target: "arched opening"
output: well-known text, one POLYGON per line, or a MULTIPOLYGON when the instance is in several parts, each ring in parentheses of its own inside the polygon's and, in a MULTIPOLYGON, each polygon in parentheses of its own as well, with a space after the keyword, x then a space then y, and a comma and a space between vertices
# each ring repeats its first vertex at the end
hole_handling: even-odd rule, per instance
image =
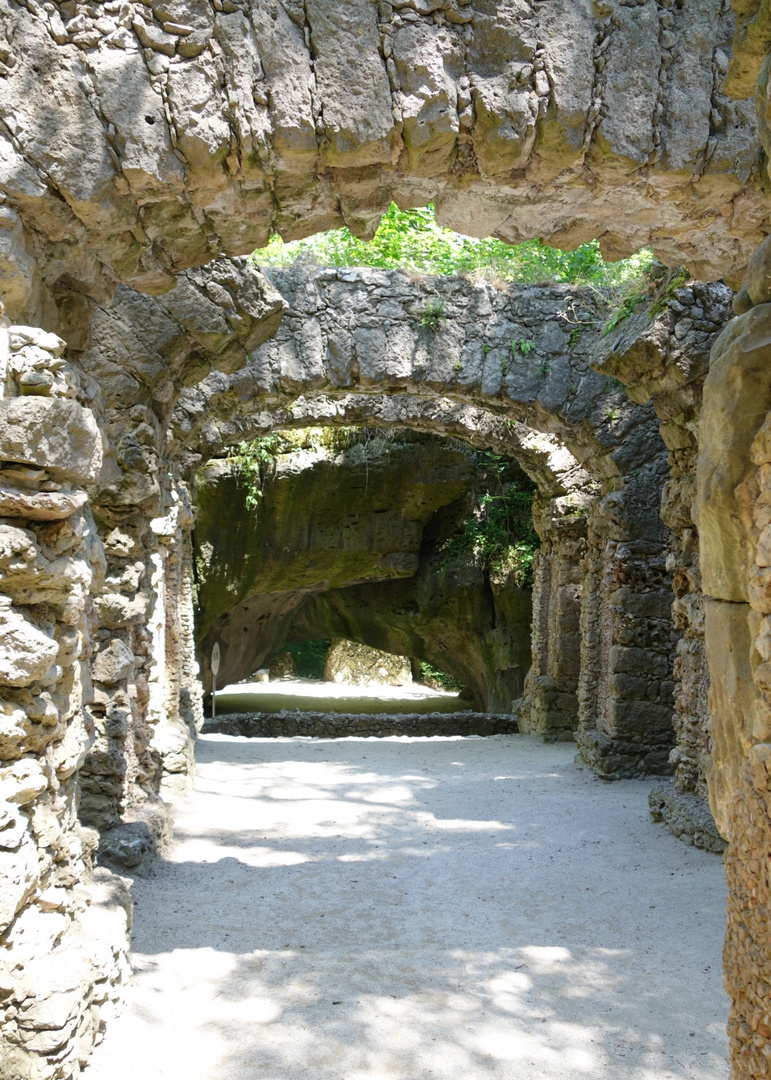
MULTIPOLYGON (((85 816, 106 829, 132 810, 132 797, 184 786, 201 698, 192 651, 188 481, 202 460, 235 440, 288 424, 316 419, 464 427, 472 409, 555 438, 601 486, 586 538, 557 533, 564 493, 554 492, 542 587, 555 601, 541 624, 545 640, 575 619, 574 558, 581 558, 581 643, 577 691, 582 753, 605 776, 663 752, 645 742, 671 679, 652 663, 677 643, 675 713, 679 794, 710 795, 723 832, 730 834, 732 1037, 737 1070, 764 1076, 769 1028, 762 971, 767 947, 767 885, 753 868, 768 849, 765 550, 763 417, 767 402, 763 369, 764 255, 754 264, 710 385, 732 401, 731 377, 761 371, 738 413, 711 399, 709 428, 698 435, 702 378, 729 299, 697 288, 667 307, 666 332, 630 322, 586 366, 623 381, 636 402, 652 397, 669 455, 663 514, 674 535, 665 559, 655 530, 654 463, 637 449, 625 461, 606 434, 623 415, 577 415, 558 387, 568 365, 542 371, 543 385, 511 396, 497 344, 461 355, 443 338, 451 369, 370 365, 379 348, 361 333, 349 355, 344 333, 329 365, 303 370, 323 321, 294 295, 283 322, 294 334, 299 310, 308 336, 261 354, 262 366, 236 373, 279 324, 283 304, 235 262, 278 230, 288 239, 345 222, 366 237, 394 197, 404 207, 434 201, 442 222, 512 240, 540 234, 567 246, 598 236, 606 254, 621 255, 650 242, 665 262, 687 262, 703 280, 725 273, 735 286, 766 225, 767 201, 762 182, 767 76, 754 4, 548 4, 528 12, 458 0, 441 8, 352 2, 332 12, 319 2, 195 12, 181 29, 164 11, 58 13, 11 4, 2 51, 2 285, 12 318, 63 333, 69 346, 27 326, 10 338, 3 418, 3 491, 10 565, 2 581, 6 640, 26 642, 8 661, 8 827, 19 831, 9 926, 39 908, 50 926, 61 914, 46 889, 59 876, 68 895, 95 837, 77 833, 74 809, 82 783, 85 816), (692 505, 698 441, 704 482, 697 493, 711 594, 704 602, 692 505), (704 725, 708 673, 711 677, 715 741, 704 725), (669 573, 676 584, 674 623, 662 599, 669 573), (90 731, 88 660, 94 667, 94 731, 90 731), (759 71, 759 128, 750 97, 759 71), (705 607, 711 673, 703 655, 705 607), (722 549, 729 574, 714 573, 722 549), (632 725, 645 713, 645 738, 632 725)), ((544 718, 568 706, 570 671, 551 657, 534 673, 533 709, 544 718)), ((88 1045, 96 1020, 82 1021, 76 1037, 88 1045)), ((24 1056, 18 1018, 8 1020, 24 1056)))

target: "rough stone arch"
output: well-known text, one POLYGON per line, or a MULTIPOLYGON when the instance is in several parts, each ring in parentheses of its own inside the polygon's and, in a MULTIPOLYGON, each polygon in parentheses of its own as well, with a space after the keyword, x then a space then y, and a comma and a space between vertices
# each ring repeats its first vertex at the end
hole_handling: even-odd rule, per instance
MULTIPOLYGON (((605 254, 621 255, 650 240, 664 262, 687 261, 700 278, 726 273, 734 285, 766 227, 767 199, 759 179, 769 145, 766 4, 624 2, 479 5, 458 0, 424 14, 409 0, 375 6, 367 0, 275 6, 256 0, 226 14, 192 2, 181 34, 170 33, 162 6, 137 5, 103 21, 84 13, 65 25, 56 9, 6 0, 0 6, 0 180, 3 192, 0 274, 8 312, 20 326, 10 335, 1 428, 3 517, 19 523, 5 526, 2 626, 16 647, 4 656, 3 833, 8 841, 3 930, 12 944, 29 912, 42 911, 41 927, 60 919, 49 888, 64 888, 63 914, 77 931, 44 939, 27 967, 46 989, 80 971, 76 1020, 57 1026, 59 991, 37 1000, 12 972, 9 992, 32 1026, 11 1020, 0 1063, 9 1074, 75 1075, 78 1043, 87 1048, 96 1036, 96 983, 120 981, 123 917, 114 880, 90 885, 113 924, 84 959, 73 889, 95 840, 73 817, 79 785, 95 806, 103 778, 112 810, 135 777, 153 788, 185 775, 190 764, 186 730, 177 721, 197 714, 196 675, 185 649, 190 591, 184 568, 190 506, 184 481, 167 474, 168 427, 180 387, 198 382, 207 366, 238 367, 263 319, 232 273, 208 281, 189 268, 260 246, 274 227, 289 239, 346 221, 357 235, 369 235, 392 197, 405 206, 434 200, 443 223, 516 241, 536 234, 568 246, 599 235, 605 254), (107 395, 97 383, 91 319, 112 323, 117 357, 107 395), (159 298, 133 294, 161 337, 128 340, 110 313, 131 300, 129 285, 159 298), (97 732, 90 775, 80 767, 89 731, 87 659, 95 675, 97 732), (127 740, 128 718, 144 710, 154 718, 154 737, 146 747, 127 740), (205 312, 223 319, 208 340, 205 312), (101 434, 106 436, 106 469, 99 473, 101 434), (101 515, 101 541, 86 504, 101 515), (101 625, 94 639, 90 595, 101 625), (757 80, 757 123, 750 99, 757 80), (184 601, 167 610, 164 595, 184 601)), ((715 424, 703 454, 700 514, 713 555, 745 528, 758 531, 741 560, 750 577, 736 591, 715 575, 708 620, 717 739, 713 748, 696 715, 703 615, 697 535, 690 510, 702 383, 721 308, 693 292, 684 312, 672 311, 665 335, 633 326, 599 353, 597 367, 623 380, 636 401, 652 396, 672 462, 663 510, 678 539, 671 552, 681 683, 674 714, 684 722, 678 773, 709 773, 718 813, 730 820, 728 980, 732 995, 732 1057, 737 1078, 768 1074, 768 883, 760 869, 771 851, 765 684, 765 447, 761 418, 746 469, 713 484, 715 443, 746 462, 747 419, 708 405, 715 424), (716 514, 705 495, 712 490, 724 501, 716 514)), ((760 310, 734 325, 718 352, 716 369, 740 379, 766 357, 760 310)), ((738 308, 768 303, 766 260, 761 250, 738 308)), ((767 380, 760 374, 751 415, 766 401, 767 380)), ((180 468, 195 463, 178 445, 180 468)))
POLYGON ((363 271, 316 271, 273 272, 270 277, 290 306, 276 335, 255 351, 242 372, 212 373, 193 389, 182 391, 171 420, 176 442, 209 455, 224 445, 281 427, 323 423, 357 423, 408 427, 455 435, 513 456, 539 485, 542 496, 537 521, 544 545, 537 572, 535 655, 522 724, 549 737, 565 736, 579 726, 582 750, 596 769, 607 776, 663 769, 671 746, 671 710, 668 698, 657 699, 670 641, 663 629, 669 618, 670 584, 660 556, 658 572, 652 567, 666 535, 658 510, 667 464, 653 408, 630 403, 616 382, 594 371, 586 362, 602 333, 601 324, 570 346, 572 326, 564 317, 570 304, 592 309, 592 297, 563 287, 503 289, 455 280, 415 283, 403 275, 363 271), (582 659, 577 658, 582 595, 584 612, 582 659), (425 311, 440 311, 434 325, 426 325, 425 311))
POLYGON ((4 0, 1 12, 5 57, 0 105, 4 191, 3 287, 14 319, 35 322, 61 289, 75 288, 101 302, 111 296, 118 281, 152 294, 171 288, 178 273, 224 254, 239 257, 266 243, 272 229, 290 239, 344 224, 361 236, 371 235, 392 198, 404 206, 436 202, 440 221, 465 233, 498 235, 511 243, 538 235, 568 248, 600 235, 604 253, 617 258, 650 243, 666 263, 687 262, 704 278, 740 272, 763 233, 766 210, 758 175, 758 127, 750 97, 759 61, 753 32, 732 59, 732 38, 755 4, 743 5, 738 19, 725 0, 699 0, 685 5, 557 0, 535 7, 510 0, 491 6, 453 0, 447 5, 318 0, 302 5, 253 0, 222 13, 203 2, 187 2, 181 32, 168 33, 165 7, 137 5, 104 23, 86 13, 65 24, 59 12, 4 0))

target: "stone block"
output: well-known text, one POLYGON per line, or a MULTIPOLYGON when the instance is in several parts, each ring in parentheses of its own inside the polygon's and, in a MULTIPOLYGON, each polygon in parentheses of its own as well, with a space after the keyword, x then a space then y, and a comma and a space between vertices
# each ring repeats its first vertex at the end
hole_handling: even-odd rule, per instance
POLYGON ((0 597, 0 685, 19 687, 28 686, 48 673, 58 654, 58 646, 53 638, 37 627, 19 611, 13 608, 8 597, 0 597))
POLYGON ((0 461, 16 462, 45 468, 55 480, 67 481, 84 484, 98 479, 102 458, 102 444, 100 432, 93 412, 70 400, 38 397, 19 397, 0 400, 0 461))
POLYGON ((612 737, 631 733, 640 734, 672 730, 672 707, 644 700, 617 700, 608 701, 607 708, 606 721, 608 732, 612 737))

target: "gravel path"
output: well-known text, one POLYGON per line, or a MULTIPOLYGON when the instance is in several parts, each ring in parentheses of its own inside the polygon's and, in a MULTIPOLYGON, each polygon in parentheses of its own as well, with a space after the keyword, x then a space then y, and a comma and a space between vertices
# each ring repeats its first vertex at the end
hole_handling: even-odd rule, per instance
POLYGON ((574 764, 572 745, 545 745, 525 737, 251 740, 211 734, 198 741, 196 791, 176 809, 176 843, 154 878, 135 882, 134 979, 128 1005, 96 1052, 83 1080, 519 1080, 726 1080, 728 1070, 720 954, 726 903, 721 859, 681 844, 647 816, 648 782, 602 783, 574 764))

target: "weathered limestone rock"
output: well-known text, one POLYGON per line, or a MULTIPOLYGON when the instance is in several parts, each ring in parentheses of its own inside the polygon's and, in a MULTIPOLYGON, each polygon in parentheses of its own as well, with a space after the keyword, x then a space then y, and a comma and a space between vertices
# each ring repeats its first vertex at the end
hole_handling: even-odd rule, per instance
POLYGON ((301 638, 348 637, 388 652, 425 659, 458 675, 486 707, 503 707, 519 696, 528 662, 529 604, 521 589, 511 589, 520 603, 499 600, 483 569, 471 559, 443 557, 438 549, 449 534, 462 530, 473 509, 468 497, 472 486, 486 483, 473 455, 433 439, 379 439, 370 435, 345 450, 300 450, 279 455, 263 481, 262 496, 255 509, 245 508, 245 489, 234 476, 233 463, 214 461, 203 471, 195 536, 199 589, 199 657, 209 686, 208 662, 215 639, 221 645, 220 683, 248 676, 290 635, 301 638))
MULTIPOLYGON (((82 775, 86 805, 108 817, 189 768, 189 734, 201 717, 192 639, 192 574, 184 483, 204 456, 242 438, 289 423, 374 421, 468 435, 478 444, 506 448, 513 443, 552 506, 595 482, 581 570, 580 667, 576 688, 583 752, 601 770, 643 768, 662 757, 671 680, 648 674, 674 644, 661 604, 670 572, 676 591, 678 783, 699 790, 711 744, 699 717, 706 689, 698 535, 688 520, 701 387, 688 348, 673 344, 714 334, 708 306, 649 344, 653 369, 618 374, 644 402, 650 383, 671 470, 664 511, 675 536, 667 566, 658 564, 667 537, 650 526, 664 477, 658 453, 645 446, 651 413, 617 404, 541 312, 528 324, 481 289, 467 322, 490 334, 458 333, 456 297, 430 349, 396 309, 387 332, 366 322, 371 294, 329 303, 329 287, 292 297, 287 335, 243 366, 269 319, 245 319, 229 285, 190 268, 262 245, 274 229, 289 239, 344 223, 369 236, 392 197, 404 206, 435 202, 441 223, 510 240, 539 235, 568 247, 598 235, 605 255, 622 256, 650 241, 665 263, 687 262, 696 276, 738 279, 769 218, 757 147, 771 151, 769 92, 771 9, 767 0, 616 3, 424 2, 368 3, 315 0, 305 5, 219 4, 84 6, 65 14, 58 6, 0 0, 0 284, 12 317, 60 331, 71 349, 65 366, 57 338, 0 332, 0 513, 35 537, 10 560, 0 584, 16 616, 58 644, 57 662, 28 686, 4 687, 0 734, 9 761, 50 754, 50 787, 31 801, 25 829, 37 851, 39 883, 12 917, 7 940, 32 983, 1 975, 12 1009, 0 1055, 3 1075, 73 1077, 98 1033, 119 979, 126 913, 107 920, 106 948, 87 954, 72 886, 85 872, 74 816, 81 756, 94 737, 93 760, 82 775), (86 712, 88 654, 116 639, 136 660, 131 675, 95 687, 96 733, 86 712), (500 353, 514 334, 536 341, 543 377, 512 363, 504 377, 500 353), (107 464, 92 489, 108 545, 110 585, 82 486, 95 481, 102 440, 107 464), (92 597, 101 593, 103 626, 94 636, 92 597), (655 737, 638 743, 640 720, 655 737), (399 333, 416 348, 394 348, 399 333)), ((736 306, 746 321, 725 331, 707 387, 698 492, 705 591, 720 605, 752 608, 750 667, 757 687, 747 766, 734 768, 748 744, 725 740, 730 822, 727 984, 732 994, 732 1052, 737 1079, 768 1076, 768 885, 756 869, 768 857, 769 806, 762 748, 769 741, 768 461, 754 441, 771 406, 764 377, 766 276, 761 255, 736 306)), ((554 615, 570 637, 570 593, 555 597, 554 615)))
POLYGON ((58 646, 52 635, 41 629, 17 610, 13 609, 10 598, 0 596, 0 684, 5 686, 24 687, 45 679, 58 654, 58 646))
POLYGON ((517 720, 513 714, 476 713, 469 711, 455 713, 353 714, 326 712, 306 712, 301 714, 283 711, 278 713, 257 713, 221 715, 205 721, 203 731, 260 738, 311 736, 324 738, 367 737, 382 737, 395 735, 416 736, 429 736, 517 734, 517 720))
MULTIPOLYGON (((273 340, 258 351, 248 365, 249 377, 208 377, 193 391, 183 391, 174 414, 176 439, 208 454, 223 443, 288 425, 327 422, 387 423, 457 433, 514 456, 552 499, 555 520, 591 504, 604 493, 591 517, 588 575, 598 602, 586 596, 582 608, 582 680, 563 691, 564 733, 574 726, 569 695, 577 694, 585 731, 599 733, 583 739, 584 754, 605 774, 666 769, 671 748, 672 680, 648 673, 642 660, 639 673, 610 672, 606 662, 608 644, 651 644, 650 672, 655 672, 673 650, 668 573, 660 553, 665 533, 656 513, 665 466, 651 411, 644 421, 618 393, 615 382, 598 380, 583 364, 601 336, 587 332, 566 349, 570 322, 554 317, 547 298, 560 296, 559 312, 592 301, 569 290, 525 290, 515 299, 479 285, 432 281, 424 298, 398 276, 369 271, 322 271, 271 272, 290 302, 291 313, 273 340), (484 404, 498 399, 519 426, 494 434, 497 422, 484 413, 484 404), (429 299, 444 305, 437 329, 422 328, 418 316, 429 299), (512 353, 511 341, 532 339, 538 363, 512 353), (387 317, 387 330, 373 322, 369 294, 387 317), (473 409, 452 401, 466 395, 480 405, 473 409), (231 420, 236 392, 239 402, 239 424, 231 420), (374 388, 391 388, 390 396, 373 396, 374 388), (550 441, 558 430, 563 445, 550 441)), ((336 632, 351 638, 351 613, 340 597, 336 632)), ((397 653, 410 654, 410 648, 391 640, 374 643, 397 653)))
POLYGON ((412 681, 410 658, 397 656, 357 643, 338 638, 332 640, 325 662, 324 673, 325 680, 337 683, 343 683, 358 686, 366 686, 379 683, 396 686, 402 686, 412 681))
POLYGON ((771 346, 771 305, 763 304, 730 322, 714 345, 709 375, 705 383, 697 476, 698 527, 701 540, 701 565, 705 592, 718 599, 739 602, 749 600, 748 585, 757 539, 753 529, 751 506, 755 497, 750 474, 754 471, 750 455, 752 443, 771 406, 771 389, 767 375, 771 346))
POLYGON ((700 797, 678 790, 672 782, 660 781, 652 789, 649 795, 649 806, 653 821, 663 821, 672 833, 685 843, 719 854, 723 853, 727 845, 725 839, 719 833, 714 819, 708 807, 700 797))
POLYGON ((546 740, 572 739, 577 726, 578 710, 577 688, 580 671, 580 616, 583 582, 581 559, 586 550, 586 515, 569 515, 549 523, 541 549, 536 554, 534 564, 532 663, 526 678, 523 701, 518 717, 520 730, 525 733, 538 734, 546 740))
MULTIPOLYGON (((6 127, 0 145, 0 182, 4 195, 0 274, 14 318, 36 321, 57 291, 73 287, 103 304, 119 281, 158 296, 174 286, 174 274, 220 255, 247 255, 277 230, 288 239, 347 223, 358 235, 370 235, 392 198, 404 206, 435 201, 440 222, 463 231, 515 241, 538 236, 568 247, 599 235, 605 252, 617 258, 650 242, 664 262, 691 264, 702 276, 739 275, 762 236, 766 214, 757 175, 758 128, 752 102, 746 100, 765 36, 750 35, 742 13, 739 51, 724 86, 737 17, 721 0, 695 0, 684 7, 644 3, 635 7, 555 0, 538 8, 510 0, 485 5, 450 2, 439 7, 328 0, 271 12, 258 0, 228 12, 194 4, 179 25, 163 19, 161 9, 133 2, 122 16, 84 10, 67 22, 58 13, 4 1, 0 14, 5 41, 0 111, 6 127), (76 146, 65 136, 69 126, 80 132, 76 146)), ((760 109, 760 138, 768 130, 760 109)))
POLYGON ((733 806, 748 753, 754 741, 753 732, 755 709, 758 694, 750 665, 750 646, 754 636, 752 624, 759 621, 747 604, 708 600, 706 604, 706 648, 710 671, 709 703, 711 719, 712 751, 708 776, 711 808, 721 834, 729 839, 733 806))
MULTIPOLYGON (((713 366, 706 381, 702 431, 707 435, 700 450, 699 519, 707 522, 704 581, 717 598, 707 606, 707 638, 712 688, 710 693, 714 739, 709 783, 710 795, 722 833, 730 838, 725 858, 728 889, 728 915, 724 954, 725 983, 732 1000, 728 1029, 736 1076, 756 1080, 768 1073, 771 1024, 768 1013, 771 942, 767 914, 771 898, 767 873, 771 819, 767 763, 771 724, 771 682, 767 676, 771 657, 768 522, 771 503, 770 444, 771 419, 767 372, 769 303, 760 303, 731 322, 713 349, 713 366)), ((765 286, 761 273, 754 273, 752 286, 755 297, 763 299, 765 286)), ((760 251, 754 271, 761 271, 767 253, 760 251)))
POLYGON ((84 708, 91 688, 86 668, 94 619, 92 593, 101 586, 105 560, 82 485, 99 475, 102 437, 94 412, 86 406, 90 388, 63 356, 64 342, 53 334, 25 326, 0 329, 0 354, 7 363, 1 384, 0 419, 0 682, 3 691, 0 706, 0 973, 5 1016, 0 1052, 0 1072, 7 1077, 69 1078, 77 1076, 102 1028, 127 973, 126 954, 130 907, 125 890, 106 871, 101 884, 88 885, 92 845, 76 820, 80 769, 93 736, 93 723, 84 708))
POLYGON ((101 465, 101 439, 98 427, 92 413, 75 402, 54 398, 32 397, 19 397, 0 400, 0 460, 47 468, 53 480, 85 484, 97 478, 101 465))

